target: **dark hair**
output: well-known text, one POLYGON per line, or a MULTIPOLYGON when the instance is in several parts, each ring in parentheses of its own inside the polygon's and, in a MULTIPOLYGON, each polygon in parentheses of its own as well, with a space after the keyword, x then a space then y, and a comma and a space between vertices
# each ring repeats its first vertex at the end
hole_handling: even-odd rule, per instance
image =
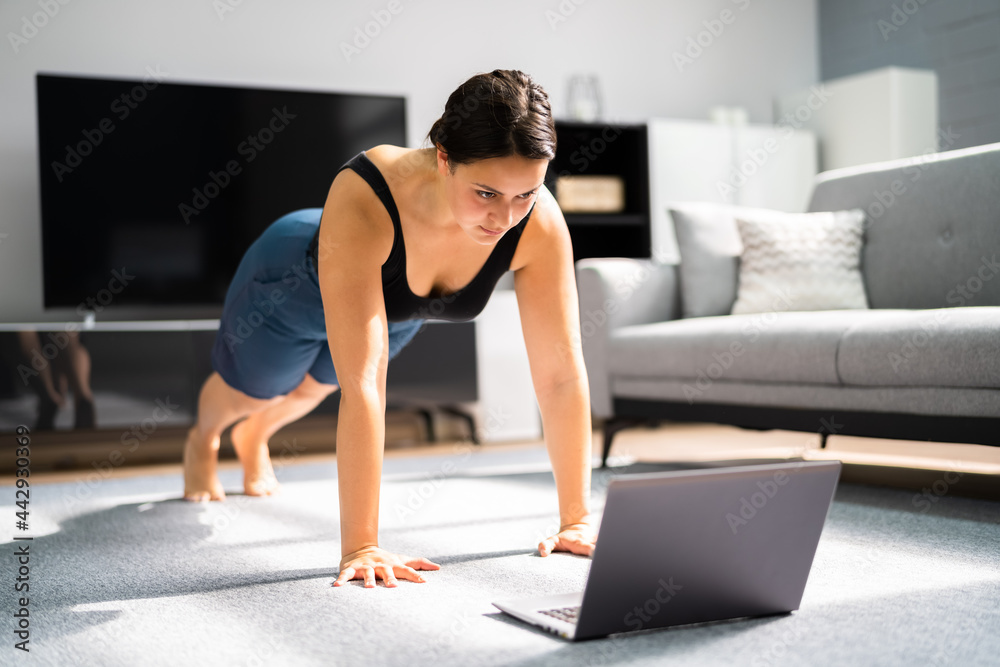
POLYGON ((551 159, 555 156, 556 136, 548 95, 529 75, 517 70, 498 70, 475 75, 458 87, 448 98, 444 113, 433 125, 428 134, 428 139, 447 153, 452 170, 458 164, 467 164, 478 160, 515 155, 531 159, 551 159))

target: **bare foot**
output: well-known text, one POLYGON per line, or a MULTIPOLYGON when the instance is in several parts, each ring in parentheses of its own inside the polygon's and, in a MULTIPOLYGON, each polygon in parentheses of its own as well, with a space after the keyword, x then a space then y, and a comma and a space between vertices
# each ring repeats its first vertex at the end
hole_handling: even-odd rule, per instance
POLYGON ((196 427, 192 427, 188 433, 183 456, 184 466, 184 499, 194 502, 201 502, 213 500, 221 501, 225 499, 225 493, 217 475, 218 451, 196 441, 196 427))
POLYGON ((248 428, 248 424, 252 426, 253 414, 233 426, 230 434, 234 449, 244 469, 244 492, 250 496, 267 496, 277 494, 280 490, 280 485, 276 478, 270 458, 268 446, 266 441, 261 441, 253 435, 254 428, 248 428))

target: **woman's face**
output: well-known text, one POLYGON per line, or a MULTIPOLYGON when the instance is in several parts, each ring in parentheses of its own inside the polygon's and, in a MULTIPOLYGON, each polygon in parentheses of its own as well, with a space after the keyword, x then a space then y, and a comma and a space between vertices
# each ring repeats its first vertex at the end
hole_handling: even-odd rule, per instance
POLYGON ((459 226, 474 240, 483 245, 493 245, 525 216, 531 208, 544 181, 548 160, 512 156, 480 160, 470 164, 458 164, 453 174, 448 166, 446 154, 438 150, 438 170, 444 177, 446 197, 459 226))

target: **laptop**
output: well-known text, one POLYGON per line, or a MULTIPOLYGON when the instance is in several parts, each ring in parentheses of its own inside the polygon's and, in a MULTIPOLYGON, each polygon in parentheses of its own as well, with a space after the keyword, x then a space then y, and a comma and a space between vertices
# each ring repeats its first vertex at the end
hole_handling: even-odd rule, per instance
POLYGON ((592 639, 620 633, 738 618, 786 613, 798 609, 821 533, 839 480, 841 465, 839 461, 796 461, 783 463, 622 475, 610 481, 586 587, 583 592, 493 602, 503 612, 570 640, 592 639))

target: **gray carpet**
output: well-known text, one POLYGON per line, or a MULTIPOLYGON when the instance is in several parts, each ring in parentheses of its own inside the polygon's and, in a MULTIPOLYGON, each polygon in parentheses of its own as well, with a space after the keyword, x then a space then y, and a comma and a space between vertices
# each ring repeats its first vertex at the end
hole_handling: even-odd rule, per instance
MULTIPOLYGON (((533 547, 558 520, 552 475, 544 471, 544 451, 498 452, 486 449, 471 454, 460 448, 448 456, 386 461, 381 500, 382 546, 440 562, 441 571, 426 573, 427 584, 401 583, 400 588, 331 587, 339 560, 336 470, 335 465, 279 466, 284 494, 268 499, 242 497, 239 471, 223 472, 222 481, 231 494, 227 502, 198 505, 179 500, 180 476, 170 475, 86 483, 35 485, 31 497, 30 657, 13 649, 13 542, 2 544, 2 663, 25 665, 660 665, 997 665, 1000 641, 1000 504, 945 496, 926 509, 908 491, 841 484, 823 534, 800 610, 790 615, 668 629, 574 644, 531 628, 496 611, 491 600, 545 592, 581 590, 591 561, 567 554, 538 558, 533 547)), ((14 523, 14 487, 0 487, 3 516, 14 523)), ((594 496, 599 508, 609 473, 595 471, 594 496)), ((638 464, 615 470, 618 474, 666 468, 638 464)))

